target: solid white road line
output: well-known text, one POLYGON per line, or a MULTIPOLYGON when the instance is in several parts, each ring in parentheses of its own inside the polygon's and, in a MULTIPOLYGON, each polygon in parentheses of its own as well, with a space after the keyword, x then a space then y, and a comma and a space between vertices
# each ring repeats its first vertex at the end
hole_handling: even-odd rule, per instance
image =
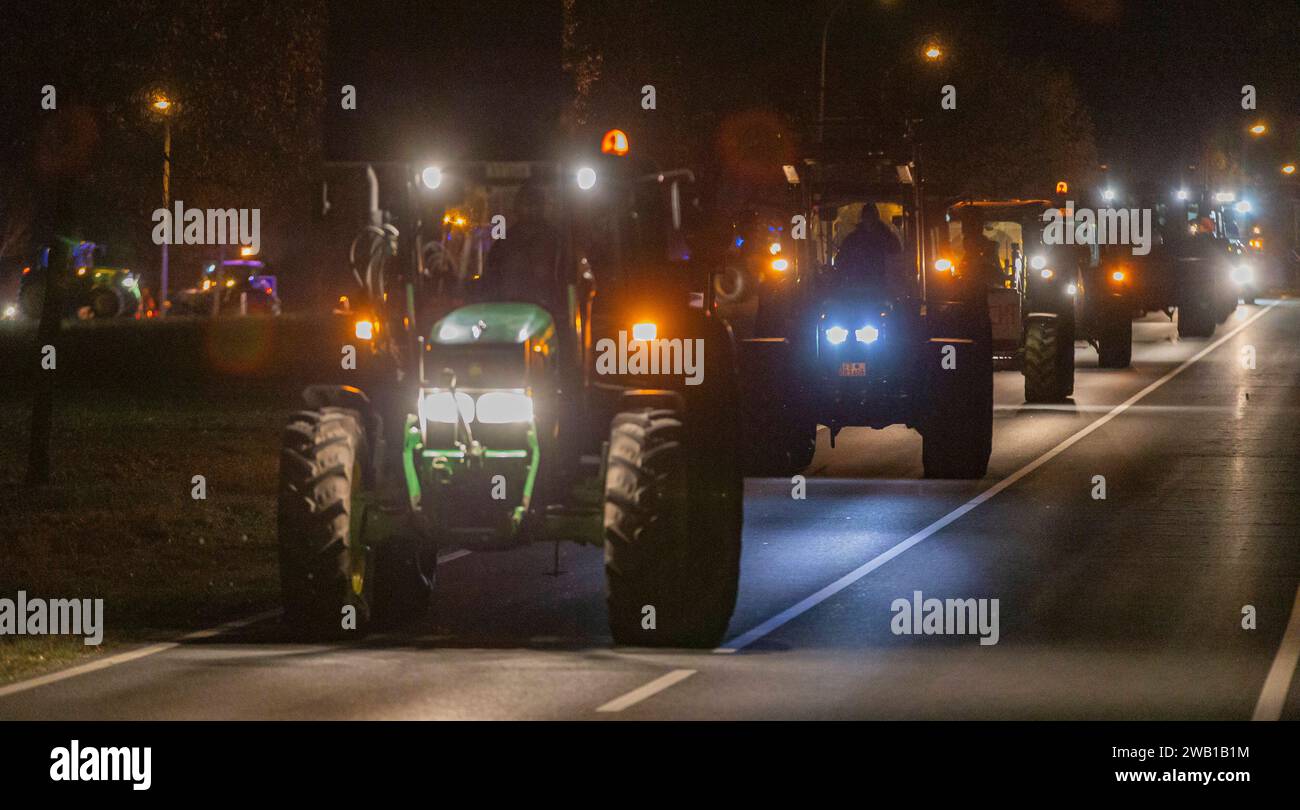
POLYGON ((1273 302, 1125 401, 1049 450, 965 503, 856 569, 713 651, 717 654, 731 654, 746 647, 855 583, 871 572, 933 535, 1036 470, 1134 405, 1248 327, 1278 304, 1273 302))
POLYGON ((676 669, 638 688, 602 705, 595 710, 599 713, 620 712, 663 691, 695 674, 697 670, 685 669, 676 669))
POLYGON ((97 660, 8 685, 0 688, 0 698, 34 688, 149 656, 175 648, 184 642, 211 638, 226 632, 253 624, 280 615, 279 609, 260 613, 210 628, 189 633, 174 641, 154 644, 105 657, 97 660))
POLYGON ((1252 719, 1256 721, 1275 721, 1280 719, 1281 715, 1300 656, 1300 588, 1298 588, 1295 600, 1284 635, 1261 691, 1252 719))
MULTIPOLYGON (((211 638, 227 632, 266 620, 280 615, 281 610, 274 609, 181 636, 174 641, 154 644, 130 650, 86 663, 1 687, 0 698, 41 686, 146 657, 175 648, 186 642, 211 638)), ((441 564, 461 558, 473 552, 461 549, 438 556, 437 562, 441 564)))

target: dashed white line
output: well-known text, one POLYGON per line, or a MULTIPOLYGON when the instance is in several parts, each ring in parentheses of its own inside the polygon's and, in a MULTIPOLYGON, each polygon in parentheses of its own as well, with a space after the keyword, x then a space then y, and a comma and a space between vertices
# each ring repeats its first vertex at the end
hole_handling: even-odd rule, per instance
POLYGON ((595 711, 605 713, 620 712, 665 690, 695 674, 698 670, 684 669, 675 669, 636 689, 610 701, 598 707, 595 711))
POLYGON ((1280 719, 1297 665, 1300 660, 1300 588, 1298 588, 1288 623, 1280 645, 1262 688, 1252 719, 1256 721, 1275 721, 1280 719))

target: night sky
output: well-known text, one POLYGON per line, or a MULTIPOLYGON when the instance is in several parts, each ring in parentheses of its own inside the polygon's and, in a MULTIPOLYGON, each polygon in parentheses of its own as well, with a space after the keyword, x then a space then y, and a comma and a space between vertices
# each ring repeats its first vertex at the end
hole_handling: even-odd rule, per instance
MULTIPOLYGON (((897 57, 928 34, 952 45, 952 79, 961 91, 962 43, 973 42, 1028 61, 1041 60, 1069 73, 1091 113, 1102 160, 1118 172, 1163 174, 1196 157, 1202 135, 1213 125, 1247 120, 1239 104, 1242 84, 1257 86, 1261 113, 1297 110, 1300 4, 1290 0, 1243 2, 1151 2, 1147 0, 1047 0, 1043 2, 928 2, 850 0, 835 17, 829 53, 830 113, 842 112, 844 89, 872 82, 881 63, 897 57)), ((329 71, 331 88, 345 82, 357 85, 369 103, 364 116, 330 117, 330 153, 337 158, 413 149, 415 141, 456 152, 470 142, 493 153, 527 152, 554 118, 565 90, 559 64, 562 17, 557 2, 335 4, 329 71)), ((809 121, 815 110, 818 53, 822 21, 836 2, 797 3, 724 0, 720 2, 646 2, 658 37, 625 30, 608 47, 610 59, 629 47, 661 48, 682 64, 693 103, 732 111, 761 106, 809 121)))

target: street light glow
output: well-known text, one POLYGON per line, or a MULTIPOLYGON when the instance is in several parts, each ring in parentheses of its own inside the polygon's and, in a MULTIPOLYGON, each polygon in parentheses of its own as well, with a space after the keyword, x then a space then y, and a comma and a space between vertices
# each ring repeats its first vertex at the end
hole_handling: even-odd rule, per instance
POLYGON ((1249 128, 1249 130, 1252 134, 1257 135, 1261 135, 1267 132, 1267 128, 1265 124, 1261 123, 1258 123, 1249 128))
POLYGON ((930 61, 937 61, 943 57, 944 53, 942 49, 938 44, 930 43, 926 47, 923 53, 926 59, 930 61))
POLYGON ((1282 173, 1286 175, 1291 175, 1295 173, 1296 169, 1295 164, 1285 164, 1281 169, 1282 173))

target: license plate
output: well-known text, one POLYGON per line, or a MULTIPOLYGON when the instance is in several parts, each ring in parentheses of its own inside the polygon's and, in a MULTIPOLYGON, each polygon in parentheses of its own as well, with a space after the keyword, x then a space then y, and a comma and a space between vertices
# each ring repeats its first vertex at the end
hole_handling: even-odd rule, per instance
POLYGON ((866 362, 842 362, 839 369, 839 376, 844 377, 866 377, 866 362))

